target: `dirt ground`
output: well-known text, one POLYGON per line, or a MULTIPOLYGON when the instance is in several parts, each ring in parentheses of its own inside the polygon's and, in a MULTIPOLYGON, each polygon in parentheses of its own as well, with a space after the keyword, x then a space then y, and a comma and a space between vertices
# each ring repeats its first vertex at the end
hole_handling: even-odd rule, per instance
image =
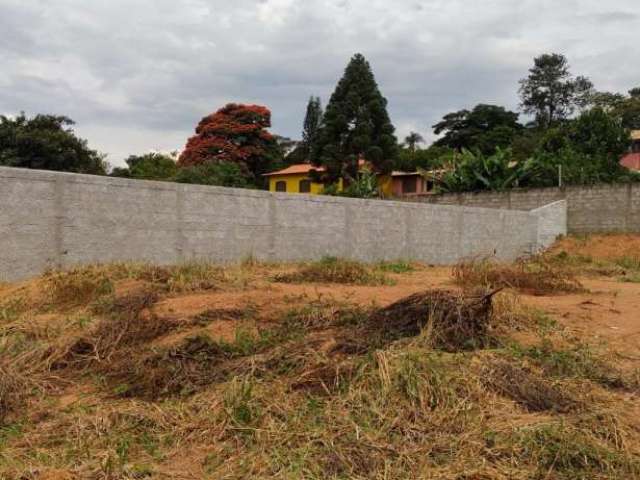
MULTIPOLYGON (((86 346, 72 339, 79 338, 104 317, 93 291, 91 305, 69 299, 53 307, 47 303, 61 292, 47 292, 45 279, 0 286, 0 351, 12 356, 11 362, 24 362, 47 357, 47 374, 32 385, 27 408, 14 405, 3 425, 0 414, 0 478, 40 479, 201 478, 215 478, 247 478, 241 455, 250 455, 253 471, 266 471, 264 452, 244 436, 243 430, 216 416, 229 415, 228 397, 217 387, 234 390, 235 380, 208 384, 200 392, 184 400, 136 398, 116 394, 108 373, 92 366, 66 374, 64 359, 76 350, 86 355, 86 346), (122 443, 132 425, 152 421, 147 428, 159 430, 153 438, 136 430, 138 449, 122 443), (149 471, 136 469, 132 457, 154 466, 149 471), (172 436, 171 429, 179 433, 179 439, 165 448, 172 436), (122 438, 112 440, 110 430, 117 431, 122 438), (14 303, 24 309, 25 313, 14 313, 14 303), (76 458, 81 444, 86 458, 76 458), (221 464, 211 458, 225 458, 221 464), (225 470, 225 461, 234 466, 225 470)), ((453 268, 416 265, 405 273, 384 272, 389 281, 382 285, 311 283, 284 283, 274 280, 276 275, 299 267, 257 265, 229 273, 222 287, 164 290, 147 307, 141 307, 135 320, 157 319, 175 327, 154 336, 140 345, 150 369, 166 359, 155 354, 169 351, 172 359, 189 356, 175 347, 202 336, 241 349, 240 327, 255 336, 279 322, 293 310, 316 304, 353 305, 374 309, 384 307, 412 294, 434 289, 462 291, 454 279, 453 268)), ((626 372, 638 371, 640 364, 640 282, 622 281, 619 274, 602 275, 575 267, 584 292, 543 295, 517 294, 518 302, 544 314, 559 325, 563 335, 577 342, 602 347, 610 362, 626 372)), ((640 259, 640 235, 606 235, 586 237, 572 237, 560 240, 547 255, 609 265, 621 258, 640 259)), ((307 333, 304 362, 314 355, 323 358, 294 378, 275 381, 267 387, 283 396, 270 408, 278 411, 268 419, 298 418, 279 404, 300 396, 299 405, 316 404, 295 389, 284 394, 279 390, 323 371, 329 352, 337 347, 333 327, 307 333)), ((523 410, 493 394, 485 401, 492 402, 479 417, 499 433, 557 421, 557 412, 523 410)), ((518 476, 497 460, 496 466, 456 467, 439 476, 422 475, 418 478, 625 478, 594 476, 551 475, 558 461, 553 459, 540 476, 518 476)), ((359 465, 367 455, 333 446, 340 433, 330 441, 313 436, 303 450, 315 448, 325 440, 327 452, 338 451, 342 459, 327 460, 333 453, 324 453, 323 461, 341 463, 343 470, 328 478, 400 478, 381 473, 369 477, 359 465)), ((128 278, 116 280, 109 298, 124 299, 145 293, 150 281, 128 278)), ((637 393, 605 391, 593 395, 610 396, 609 403, 618 402, 624 419, 640 415, 640 404, 635 400, 637 393)), ((328 424, 342 420, 343 398, 322 384, 319 398, 338 413, 328 424)), ((11 383, 4 387, 11 364, 0 361, 0 410, 11 407, 11 383)), ((469 446, 483 443, 484 430, 474 424, 474 434, 469 433, 469 446)), ((96 280, 92 272, 89 288, 79 279, 73 287, 84 294, 96 280)), ((375 447, 377 452, 403 448, 402 443, 375 447)), ((378 365, 394 352, 376 351, 378 365)), ((203 376, 188 364, 183 374, 203 376)), ((132 365, 138 344, 128 345, 132 365)), ((314 429, 302 423, 301 439, 314 429)), ((255 435, 272 435, 262 424, 255 435)), ((228 363, 235 369, 244 360, 232 358, 228 363)), ((438 446, 444 451, 455 450, 451 443, 438 446)), ((615 445, 623 451, 633 450, 616 440, 615 445)), ((344 360, 351 361, 349 355, 339 355, 331 361, 344 360)), ((640 426, 636 421, 631 430, 640 437, 640 426)), ((453 429, 453 440, 465 432, 453 429)), ((534 457, 528 468, 534 468, 540 460, 534 457)), ((320 478, 295 475, 283 478, 320 478)), ((472 366, 491 356, 471 361, 472 366)), ((409 428, 405 436, 418 435, 409 428)), ((87 366, 106 361, 102 357, 87 366)), ((398 415, 389 425, 402 421, 398 415)), ((425 446, 416 444, 414 454, 425 446)), ((275 351, 289 343, 276 344, 275 351)), ((293 446, 283 443, 284 452, 293 446)), ((460 353, 466 363, 470 356, 460 353)), ((98 352, 94 356, 116 354, 98 352)), ((253 361, 262 361, 259 353, 253 361)), ((286 436, 280 431, 274 438, 286 436)))

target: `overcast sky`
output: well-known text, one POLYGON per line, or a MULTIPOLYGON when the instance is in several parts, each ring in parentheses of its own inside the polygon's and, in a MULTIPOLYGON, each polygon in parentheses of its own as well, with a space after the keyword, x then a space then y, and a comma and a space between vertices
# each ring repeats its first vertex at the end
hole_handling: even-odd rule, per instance
POLYGON ((534 56, 547 51, 567 54, 574 73, 589 76, 600 90, 625 91, 640 84, 640 5, 638 0, 211 0, 0 0, 0 114, 43 113, 65 114, 77 122, 76 130, 95 148, 108 154, 109 162, 118 166, 128 154, 181 149, 200 118, 230 101, 267 105, 273 112, 273 132, 298 139, 308 96, 319 95, 325 104, 351 55, 360 51, 370 61, 400 138, 413 129, 431 139, 431 127, 444 113, 484 102, 517 108, 517 81, 526 74, 534 56))

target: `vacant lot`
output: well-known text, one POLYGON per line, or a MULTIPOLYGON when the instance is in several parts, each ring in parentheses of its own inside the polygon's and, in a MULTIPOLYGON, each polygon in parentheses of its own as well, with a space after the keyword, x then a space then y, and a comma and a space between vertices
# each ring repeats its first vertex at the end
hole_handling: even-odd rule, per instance
POLYGON ((369 266, 330 258, 304 265, 267 265, 250 261, 227 267, 199 264, 164 267, 141 265, 107 265, 49 274, 30 282, 0 286, 0 478, 41 479, 207 478, 414 479, 640 479, 640 236, 600 236, 564 239, 543 256, 506 266, 477 258, 451 268, 437 268, 400 261, 369 266))

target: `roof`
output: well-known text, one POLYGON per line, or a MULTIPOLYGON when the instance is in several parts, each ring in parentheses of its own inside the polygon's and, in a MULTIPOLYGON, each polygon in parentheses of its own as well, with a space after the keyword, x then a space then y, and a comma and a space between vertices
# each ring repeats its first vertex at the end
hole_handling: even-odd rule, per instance
POLYGON ((640 140, 640 130, 632 130, 630 134, 632 140, 640 140))
POLYGON ((295 174, 308 174, 312 170, 320 171, 320 172, 324 171, 324 167, 317 167, 310 164, 304 163, 302 164, 294 164, 284 169, 264 174, 263 176, 288 175, 295 174))
POLYGON ((623 156, 620 162, 621 165, 629 169, 634 170, 640 171, 640 153, 630 153, 624 156, 623 156))
MULTIPOLYGON (((295 174, 308 174, 312 170, 316 171, 321 172, 325 171, 324 167, 320 166, 320 167, 315 166, 309 163, 302 163, 298 164, 294 164, 284 169, 276 171, 263 174, 263 176, 290 175, 295 174)), ((368 164, 364 159, 360 158, 358 161, 358 167, 361 168, 368 164)))

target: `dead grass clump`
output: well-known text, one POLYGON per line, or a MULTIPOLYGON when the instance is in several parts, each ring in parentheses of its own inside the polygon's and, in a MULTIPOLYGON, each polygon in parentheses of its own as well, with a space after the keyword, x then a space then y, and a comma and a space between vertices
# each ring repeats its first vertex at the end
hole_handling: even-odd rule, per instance
POLYGON ((192 394, 201 387, 226 380, 235 374, 241 374, 243 369, 228 361, 245 356, 230 345, 223 342, 216 342, 204 334, 186 339, 175 347, 151 355, 136 361, 124 359, 111 367, 110 372, 113 381, 117 383, 116 392, 119 396, 147 398, 152 400, 168 396, 192 394))
POLYGON ((584 291, 584 288, 570 270, 560 268, 541 256, 537 256, 530 259, 521 259, 512 264, 503 264, 487 259, 473 259, 460 262, 453 268, 453 274, 456 282, 464 288, 476 288, 480 287, 492 289, 499 288, 513 288, 525 293, 537 295, 548 295, 558 293, 572 293, 584 291))
POLYGON ((333 257, 324 257, 319 261, 308 264, 301 267, 296 272, 278 275, 275 277, 276 281, 287 283, 331 283, 346 284, 369 285, 387 285, 393 282, 381 271, 377 271, 359 262, 333 257))
POLYGON ((348 385, 355 374, 357 368, 354 362, 322 361, 304 370, 301 374, 297 375, 291 384, 291 389, 297 392, 301 390, 313 395, 320 396, 330 396, 343 389, 348 385))
POLYGON ((22 406, 28 393, 28 382, 25 376, 19 374, 13 369, 8 366, 0 365, 0 426, 2 426, 5 420, 9 415, 22 406))
POLYGON ((48 273, 44 278, 49 300, 49 306, 55 306, 70 307, 88 305, 102 296, 113 293, 114 289, 114 283, 104 270, 97 267, 86 267, 65 271, 48 273))
POLYGON ((596 436, 590 428, 582 428, 565 422, 550 422, 521 428, 512 433, 506 441, 510 456, 516 461, 536 466, 534 478, 580 479, 585 478, 637 478, 640 473, 640 462, 637 457, 596 436))
POLYGON ((578 407, 579 403, 565 386, 561 387, 528 369, 515 365, 511 362, 504 360, 494 360, 483 366, 481 377, 485 385, 496 392, 513 400, 530 412, 536 412, 552 410, 563 413, 573 410, 578 407))
POLYGON ((148 310, 158 299, 156 292, 140 291, 114 299, 99 306, 100 311, 108 316, 99 322, 86 334, 76 340, 64 350, 54 352, 49 360, 54 370, 73 366, 84 367, 91 363, 108 363, 114 355, 130 347, 143 344, 164 334, 177 326, 170 321, 158 317, 148 310))
POLYGON ((616 368, 608 363, 598 355, 594 351, 588 344, 579 343, 567 348, 557 348, 546 338, 540 345, 523 348, 516 345, 512 346, 514 354, 518 357, 527 357, 539 365, 544 371, 548 375, 560 378, 580 378, 590 380, 607 388, 634 391, 640 387, 634 379, 629 378, 616 368))
POLYGON ((380 332, 384 337, 393 339, 418 335, 424 330, 432 346, 447 351, 467 350, 484 347, 491 343, 490 326, 492 307, 492 297, 498 291, 483 295, 467 295, 445 290, 433 290, 411 295, 373 313, 369 320, 368 328, 380 332))

